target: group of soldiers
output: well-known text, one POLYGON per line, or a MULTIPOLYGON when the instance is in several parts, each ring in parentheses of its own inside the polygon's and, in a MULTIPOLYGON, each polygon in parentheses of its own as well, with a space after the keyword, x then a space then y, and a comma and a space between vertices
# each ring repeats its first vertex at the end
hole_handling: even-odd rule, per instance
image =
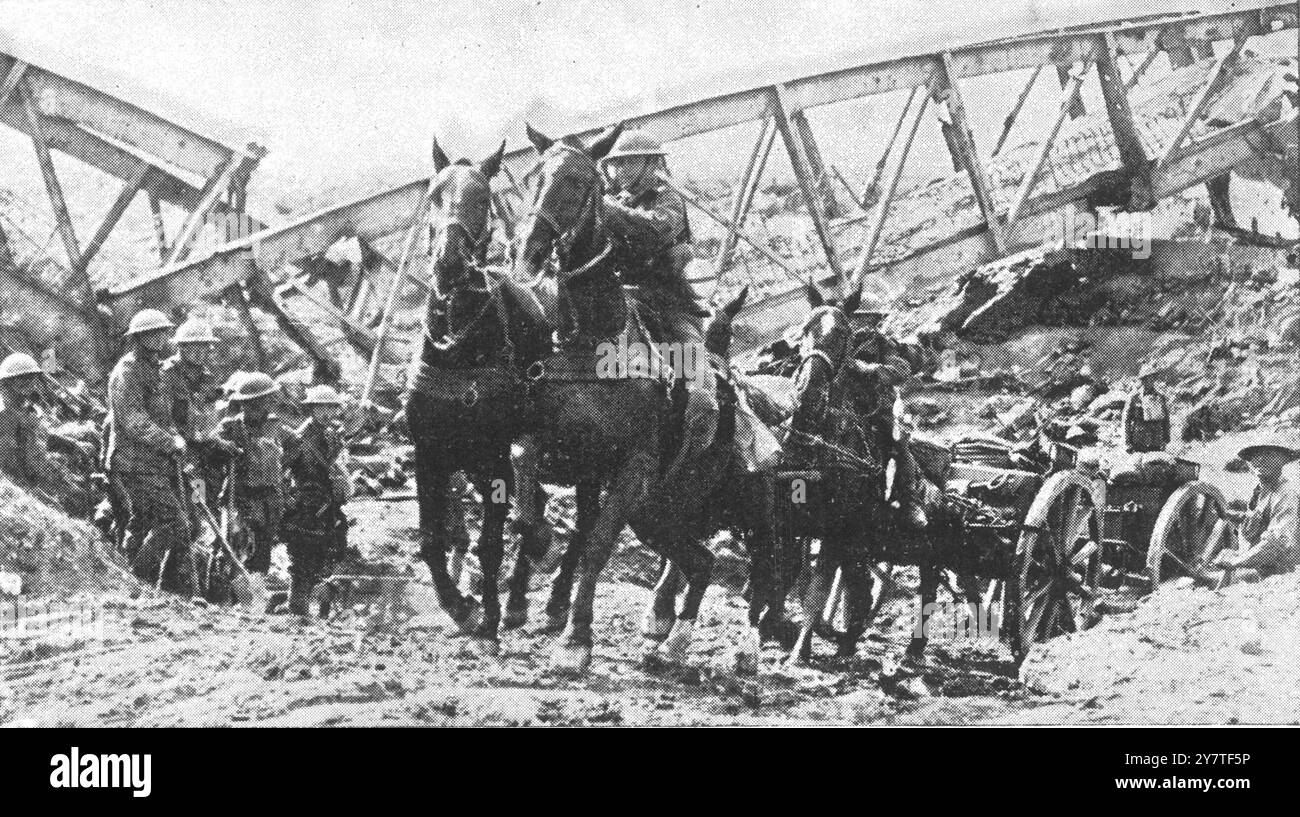
MULTIPOLYGON (((208 364, 218 339, 205 321, 193 316, 178 327, 163 312, 145 308, 133 317, 126 332, 126 350, 112 370, 108 385, 108 412, 102 428, 99 463, 106 477, 109 526, 120 549, 138 578, 179 594, 213 593, 212 572, 195 544, 206 539, 241 545, 231 549, 248 577, 250 603, 264 608, 272 547, 283 541, 290 555, 289 611, 307 614, 312 590, 347 546, 347 519, 342 508, 350 497, 345 445, 338 422, 343 400, 329 385, 309 388, 302 406, 307 419, 295 428, 286 427, 275 412, 281 394, 276 380, 261 372, 238 373, 218 388, 208 364), (227 509, 226 524, 220 523, 212 505, 227 509)), ((55 489, 59 473, 46 448, 47 426, 39 408, 43 370, 29 355, 14 352, 0 364, 0 468, 30 489, 55 489)))

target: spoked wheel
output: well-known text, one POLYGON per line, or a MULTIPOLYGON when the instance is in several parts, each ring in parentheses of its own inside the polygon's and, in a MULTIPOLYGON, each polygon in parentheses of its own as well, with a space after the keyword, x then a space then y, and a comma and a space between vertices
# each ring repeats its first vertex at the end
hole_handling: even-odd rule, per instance
POLYGON ((1006 599, 1007 603, 1006 622, 1011 647, 1018 657, 1023 657, 1034 643, 1046 641, 1059 635, 1084 629, 1095 623, 1098 576, 1101 562, 1101 509, 1089 480, 1074 471, 1063 471, 1052 476, 1038 493, 1024 521, 1006 599))
POLYGON ((1147 572, 1153 592, 1163 582, 1180 577, 1197 575, 1208 566, 1225 539, 1231 523, 1227 518, 1225 497, 1217 487, 1204 482, 1197 481, 1181 486, 1166 501, 1156 520, 1147 554, 1147 572))

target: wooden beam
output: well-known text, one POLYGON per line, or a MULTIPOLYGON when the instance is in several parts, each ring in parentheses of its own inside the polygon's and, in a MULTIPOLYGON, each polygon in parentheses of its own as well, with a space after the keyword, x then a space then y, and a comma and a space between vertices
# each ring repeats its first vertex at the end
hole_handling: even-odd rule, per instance
POLYGON ((991 156, 997 156, 1009 135, 1021 110, 1045 66, 1040 65, 1034 69, 1029 80, 1021 91, 1015 104, 1003 123, 1003 129, 992 152, 991 156))
POLYGON ((83 251, 75 266, 79 272, 87 272, 89 265, 120 219, 143 186, 150 171, 149 166, 142 164, 133 177, 125 182, 117 198, 104 217, 98 229, 83 251))
MULTIPOLYGON (((929 89, 922 89, 919 103, 911 114, 905 138, 885 182, 885 189, 879 200, 873 217, 864 235, 863 250, 852 285, 861 286, 870 268, 871 258, 880 237, 909 154, 912 144, 929 103, 929 89)), ((908 100, 910 106, 917 94, 908 100)), ((904 113, 905 119, 909 112, 905 109, 904 113)), ((885 158, 894 151, 889 150, 885 158)))
POLYGON ((839 282, 844 286, 844 275, 820 201, 802 144, 790 121, 790 115, 796 111, 789 107, 782 84, 772 86, 771 110, 773 119, 786 147, 795 177, 805 204, 809 212, 829 266, 839 282))
POLYGON ((1162 167, 1169 163, 1201 117, 1217 92, 1221 89, 1229 77, 1228 69, 1236 60, 1247 40, 1243 37, 1235 43, 1232 49, 1219 59, 1211 71, 1205 86, 1201 89, 1180 126, 1176 138, 1167 146, 1156 166, 1162 167))
MULTIPOLYGON (((68 268, 77 273, 76 267, 81 254, 74 228, 60 182, 57 175, 49 145, 43 130, 43 116, 39 110, 26 82, 20 82, 17 87, 24 107, 45 185, 55 216, 57 225, 68 259, 68 268)), ((75 275, 77 283, 82 290, 79 299, 87 308, 93 308, 93 288, 89 279, 83 272, 75 275)))
POLYGON ((1097 66, 1101 89, 1110 123, 1122 164, 1132 173, 1146 166, 1149 161, 1134 121, 1127 92, 1127 87, 1121 77, 1117 60, 1117 45, 1113 33, 1107 31, 1102 37, 1097 50, 1097 66))
POLYGON ((767 245, 751 236, 739 227, 717 215, 706 205, 679 185, 669 177, 661 175, 659 180, 676 192, 687 202, 726 229, 736 238, 743 240, 779 268, 783 270, 795 281, 802 281, 803 277, 785 260, 776 255, 767 245))
POLYGON ((8 101, 11 94, 17 87, 19 82, 23 79, 29 64, 21 60, 15 60, 6 74, 4 78, 0 83, 0 107, 3 107, 8 101))
MULTIPOLYGON (((739 230, 743 227, 776 137, 776 128, 773 120, 769 118, 764 120, 759 137, 752 150, 733 203, 730 225, 739 230)), ((717 258, 715 277, 720 278, 726 272, 739 235, 728 228, 717 258)))
POLYGON ((978 153, 964 103, 959 89, 955 81, 952 53, 946 50, 941 56, 939 70, 941 100, 947 104, 956 138, 956 158, 966 171, 980 209, 987 225, 989 238, 995 250, 1001 253, 1006 244, 1002 226, 995 211, 990 184, 985 166, 978 153))
POLYGON ((232 178, 241 164, 236 155, 232 154, 219 166, 207 180, 201 192, 199 201, 184 223, 170 250, 167 265, 176 264, 186 255, 212 210, 229 185, 232 178))
POLYGON ((1062 93, 1056 118, 1045 137, 1041 140, 1027 172, 1021 183, 1007 216, 1007 231, 1014 229, 1019 218, 1020 212, 1036 184, 1062 125, 1073 109, 1073 102, 1078 96, 1086 75, 1090 68, 1090 63, 1085 62, 1081 69, 1072 72, 1062 93))

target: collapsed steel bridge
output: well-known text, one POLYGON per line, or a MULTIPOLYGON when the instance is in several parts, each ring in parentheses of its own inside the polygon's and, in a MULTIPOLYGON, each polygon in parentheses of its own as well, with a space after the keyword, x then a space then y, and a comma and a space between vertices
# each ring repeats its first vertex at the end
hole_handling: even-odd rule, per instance
MULTIPOLYGON (((777 336, 802 313, 796 281, 805 274, 748 227, 749 216, 778 137, 788 158, 800 204, 820 254, 814 278, 822 285, 846 288, 872 276, 895 282, 951 276, 1039 243, 1031 221, 1092 196, 1121 178, 1125 209, 1142 210, 1258 158, 1262 145, 1296 143, 1296 111, 1207 126, 1207 111, 1226 86, 1248 40, 1298 28, 1295 4, 1261 2, 1219 13, 1190 12, 1078 26, 856 65, 620 118, 671 143, 753 122, 760 128, 726 214, 687 192, 688 202, 724 233, 711 269, 722 277, 744 256, 773 266, 789 278, 786 292, 770 292, 745 307, 743 345, 751 348, 777 336), (919 247, 890 252, 888 228, 915 133, 927 110, 937 113, 953 166, 975 202, 979 218, 919 247), (823 157, 809 114, 829 106, 901 91, 909 96, 867 190, 856 192, 823 157), (990 156, 1001 149, 1034 82, 1045 67, 1057 72, 1062 90, 1058 113, 1049 131, 1040 135, 1010 196, 995 183, 990 156), (1084 178, 1044 179, 1062 124, 1081 115, 1080 88, 1095 74, 1103 99, 1101 160, 1084 178), (976 142, 961 85, 974 77, 1033 71, 993 150, 976 142), (1131 102, 1151 64, 1163 54, 1173 70, 1201 66, 1191 94, 1180 99, 1173 125, 1155 134, 1131 102), (844 228, 861 228, 859 239, 845 241, 844 228)), ((363 356, 386 353, 383 314, 404 286, 418 294, 429 285, 407 264, 423 213, 427 177, 272 227, 246 213, 246 182, 265 152, 261 146, 183 124, 24 58, 22 51, 0 38, 0 122, 32 136, 67 257, 70 287, 46 287, 52 305, 88 316, 105 306, 119 321, 143 306, 170 307, 219 296, 266 310, 325 372, 337 375, 337 356, 295 316, 300 307, 337 326, 343 339, 363 356), (164 202, 189 213, 178 235, 163 238, 159 269, 132 281, 96 293, 89 270, 97 252, 131 201, 142 192, 156 210, 164 202), (83 245, 73 231, 49 152, 58 151, 121 178, 124 185, 92 238, 83 245), (341 240, 354 238, 368 249, 346 286, 323 290, 302 272, 341 240), (206 220, 237 213, 251 229, 199 257, 191 256, 195 236, 206 220), (374 249, 404 234, 408 239, 397 262, 374 249)), ((527 205, 526 183, 535 156, 530 146, 509 151, 493 190, 505 241, 527 205)))

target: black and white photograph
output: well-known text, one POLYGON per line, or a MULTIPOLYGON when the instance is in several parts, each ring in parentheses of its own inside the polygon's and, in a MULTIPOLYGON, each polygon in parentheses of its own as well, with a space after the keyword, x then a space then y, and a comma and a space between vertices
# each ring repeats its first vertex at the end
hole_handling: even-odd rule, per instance
POLYGON ((252 728, 332 741, 322 727, 958 727, 966 741, 1009 738, 1030 754, 1089 733, 1109 736, 1095 788, 1247 789, 1261 753, 1239 748, 1248 727, 1300 724, 1300 274, 1299 6, 1271 0, 748 0, 512 0, 475 4, 419 0, 0 0, 0 726, 42 729, 40 788, 119 787, 150 798, 149 754, 117 756, 104 728, 147 748, 151 735, 224 727, 235 745, 256 746, 252 728), (1149 751, 1100 726, 1220 727, 1149 751))

